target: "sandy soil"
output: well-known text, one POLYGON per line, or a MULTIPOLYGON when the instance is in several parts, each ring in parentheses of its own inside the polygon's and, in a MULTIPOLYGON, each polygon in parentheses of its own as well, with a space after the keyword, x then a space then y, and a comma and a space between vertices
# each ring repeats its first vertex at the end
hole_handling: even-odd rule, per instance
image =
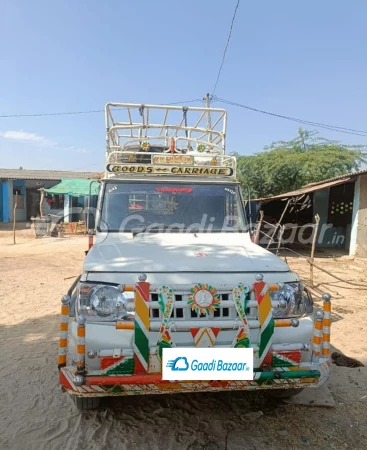
MULTIPOLYGON (((173 449, 177 450, 302 449, 367 449, 367 367, 354 369, 333 366, 329 387, 336 402, 336 408, 294 406, 270 398, 264 393, 229 393, 119 398, 107 401, 101 411, 80 415, 68 397, 59 388, 56 361, 58 333, 58 316, 61 295, 65 293, 72 280, 64 280, 80 273, 87 243, 86 238, 52 239, 34 239, 31 230, 17 233, 17 245, 12 245, 12 235, 7 232, 0 232, 0 344, 1 348, 0 383, 0 449, 33 450, 50 449, 173 449)), ((333 296, 333 314, 332 343, 334 347, 367 364, 366 311, 367 291, 339 282, 316 270, 315 279, 322 291, 329 290, 333 296)), ((367 261, 319 257, 317 262, 344 279, 367 285, 367 261)), ((289 264, 307 280, 309 273, 308 265, 303 259, 289 258, 289 264)))

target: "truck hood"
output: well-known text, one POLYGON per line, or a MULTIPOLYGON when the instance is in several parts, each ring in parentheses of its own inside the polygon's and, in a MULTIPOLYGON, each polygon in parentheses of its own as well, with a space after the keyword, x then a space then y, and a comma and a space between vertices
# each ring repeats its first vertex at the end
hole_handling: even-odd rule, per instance
POLYGON ((98 236, 94 245, 88 253, 84 265, 84 271, 91 272, 159 273, 196 272, 216 273, 235 272, 289 272, 289 266, 270 252, 251 242, 248 233, 142 233, 133 237, 131 233, 111 233, 98 236))

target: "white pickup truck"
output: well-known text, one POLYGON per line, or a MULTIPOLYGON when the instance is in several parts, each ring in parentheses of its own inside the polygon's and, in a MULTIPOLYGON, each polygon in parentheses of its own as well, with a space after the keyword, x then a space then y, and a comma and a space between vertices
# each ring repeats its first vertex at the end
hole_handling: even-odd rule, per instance
POLYGON ((324 295, 323 311, 314 312, 311 298, 296 274, 279 258, 252 242, 240 185, 236 178, 236 159, 225 154, 226 113, 223 109, 170 106, 123 104, 106 104, 107 149, 105 174, 101 180, 95 217, 90 219, 89 228, 95 228, 94 242, 86 256, 82 273, 62 300, 58 365, 62 389, 72 395, 79 410, 97 408, 102 397, 114 396, 203 391, 272 389, 290 395, 306 387, 316 387, 327 380, 330 366, 330 296, 324 295), (251 348, 253 352, 253 380, 173 381, 162 380, 162 354, 164 348, 251 348))

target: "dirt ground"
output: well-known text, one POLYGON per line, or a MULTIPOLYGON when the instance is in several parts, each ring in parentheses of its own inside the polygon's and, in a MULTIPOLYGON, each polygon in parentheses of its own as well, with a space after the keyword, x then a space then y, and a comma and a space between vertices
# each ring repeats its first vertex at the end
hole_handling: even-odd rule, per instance
MULTIPOLYGON (((60 391, 56 359, 58 344, 58 316, 61 298, 73 280, 64 278, 76 276, 81 272, 87 239, 83 237, 33 239, 32 231, 17 232, 17 244, 13 246, 11 232, 0 232, 0 359, 0 449, 32 450, 73 449, 103 450, 110 449, 240 450, 245 449, 367 449, 367 367, 357 368, 333 367, 328 385, 337 404, 334 408, 289 405, 269 397, 264 393, 250 393, 242 392, 121 398, 109 399, 101 411, 80 414, 67 396, 60 391)), ((315 278, 319 291, 314 291, 314 300, 324 291, 332 293, 333 309, 332 346, 350 356, 357 358, 367 365, 367 309, 367 260, 330 257, 320 254, 316 262, 343 279, 366 285, 364 289, 337 281, 315 269, 315 278)), ((307 281, 310 269, 303 258, 288 258, 289 265, 307 281)))

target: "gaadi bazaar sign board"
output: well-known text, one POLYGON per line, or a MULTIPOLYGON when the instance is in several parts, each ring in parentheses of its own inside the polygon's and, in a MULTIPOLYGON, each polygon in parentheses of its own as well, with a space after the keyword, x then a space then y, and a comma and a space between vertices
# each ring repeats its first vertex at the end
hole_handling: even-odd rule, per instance
POLYGON ((110 164, 105 168, 109 172, 119 174, 152 174, 181 175, 211 176, 232 176, 234 172, 232 168, 228 167, 207 167, 185 166, 174 166, 166 167, 168 166, 138 165, 126 164, 122 165, 118 164, 110 164))

